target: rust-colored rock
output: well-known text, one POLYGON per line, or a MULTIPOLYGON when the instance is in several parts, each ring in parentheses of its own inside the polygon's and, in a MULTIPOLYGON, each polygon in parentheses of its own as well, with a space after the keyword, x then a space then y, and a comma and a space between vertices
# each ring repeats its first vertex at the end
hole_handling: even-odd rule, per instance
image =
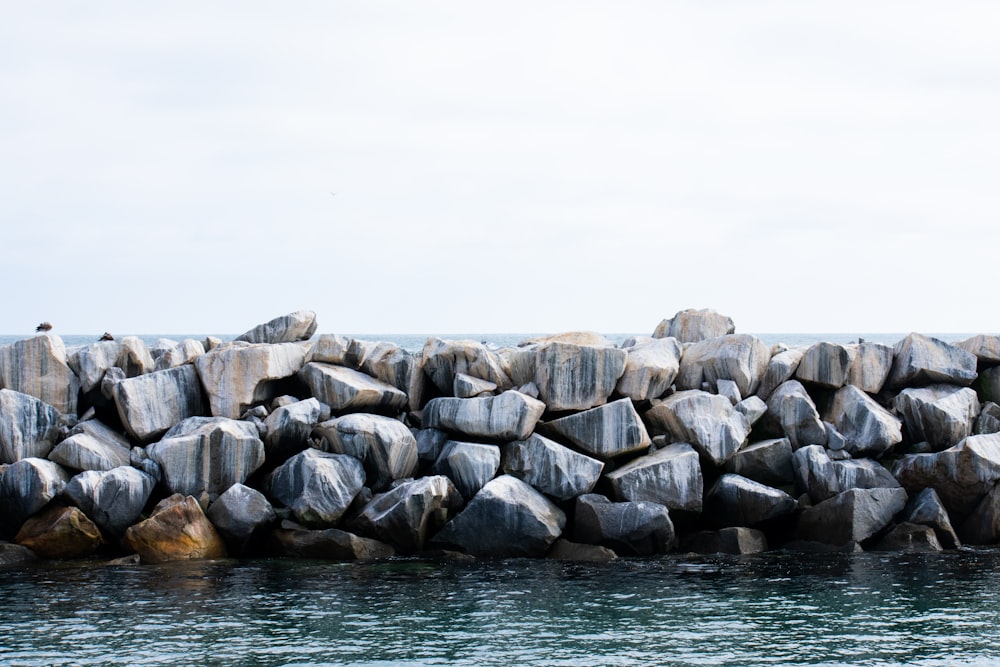
POLYGON ((22 526, 15 538, 16 543, 28 548, 43 559, 69 559, 85 557, 96 552, 103 542, 100 530, 80 509, 73 507, 54 506, 49 509, 29 518, 22 526))
POLYGON ((204 513, 194 497, 175 494, 160 502, 148 519, 130 527, 125 534, 126 543, 139 554, 144 562, 157 563, 179 560, 226 557, 224 542, 204 513))

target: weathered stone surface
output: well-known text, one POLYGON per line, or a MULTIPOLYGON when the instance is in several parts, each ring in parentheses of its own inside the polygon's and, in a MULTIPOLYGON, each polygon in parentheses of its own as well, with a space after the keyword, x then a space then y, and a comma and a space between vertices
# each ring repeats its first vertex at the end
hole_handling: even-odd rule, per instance
POLYGON ((42 508, 62 491, 69 479, 67 474, 59 465, 44 459, 30 457, 21 459, 1 470, 0 475, 0 536, 12 534, 16 532, 27 518, 42 508))
POLYGON ((331 407, 334 412, 363 411, 397 413, 405 409, 408 404, 407 394, 392 386, 363 373, 349 368, 314 362, 309 362, 299 372, 299 377, 308 385, 313 396, 331 407))
POLYGON ((192 339, 184 339, 182 342, 176 343, 164 350, 158 355, 154 355, 155 361, 154 370, 164 370, 192 363, 198 357, 206 352, 204 344, 200 341, 192 339))
POLYGON ((974 430, 974 434, 978 435, 995 433, 1000 432, 1000 405, 992 401, 983 404, 981 412, 976 422, 974 430))
POLYGON ((142 339, 136 336, 126 336, 119 341, 119 356, 114 365, 124 370, 126 378, 131 378, 151 372, 155 369, 155 362, 147 345, 142 339))
POLYGON ((666 506, 670 509, 697 512, 702 511, 703 495, 703 479, 698 452, 688 443, 676 443, 645 456, 640 457, 607 474, 606 477, 616 498, 625 501, 647 501, 666 506))
POLYGON ((1000 366, 984 369, 972 386, 982 400, 996 403, 1000 401, 1000 366))
POLYGON ((616 560, 617 556, 613 550, 603 546, 577 543, 560 538, 555 541, 547 556, 549 559, 562 561, 575 562, 604 563, 616 560))
POLYGON ((323 407, 316 398, 310 398, 277 408, 270 413, 264 421, 265 433, 263 439, 267 460, 277 462, 285 460, 309 446, 309 439, 313 429, 319 422, 323 407))
POLYGON ((981 545, 996 544, 1000 539, 1000 483, 991 489, 972 512, 960 525, 957 531, 963 542, 968 544, 981 545))
POLYGON ((689 537, 682 545, 685 550, 696 553, 707 554, 722 554, 743 555, 763 552, 768 550, 768 544, 765 533, 759 530, 746 527, 727 527, 716 531, 701 531, 689 537))
POLYGON ((644 451, 649 448, 651 441, 645 425, 629 399, 621 399, 611 403, 544 423, 543 428, 547 434, 562 437, 594 457, 603 460, 644 451))
POLYGON ((900 517, 900 521, 931 527, 935 532, 939 541, 946 549, 957 549, 961 543, 952 525, 948 514, 936 492, 933 488, 927 488, 911 497, 900 517))
POLYGON ((447 395, 452 391, 456 374, 461 373, 494 383, 505 391, 513 386, 511 380, 502 368, 498 355, 481 343, 467 340, 463 341, 444 340, 437 338, 428 338, 422 351, 423 371, 442 394, 447 395))
POLYGON ((464 510, 448 523, 432 540, 438 544, 455 546, 472 555, 504 557, 529 556, 542 556, 562 533, 566 522, 566 515, 543 495, 524 482, 510 475, 501 475, 488 483, 473 497, 464 510))
POLYGON ((223 492, 234 484, 243 482, 264 463, 264 446, 253 424, 219 417, 192 417, 171 428, 160 441, 146 448, 147 455, 158 463, 164 474, 164 482, 172 493, 197 496, 206 493, 213 497, 223 492))
POLYGON ((531 434, 545 409, 545 403, 516 391, 506 391, 499 395, 465 399, 450 397, 435 398, 428 402, 423 412, 423 425, 430 428, 436 428, 467 436, 501 441, 524 440, 531 434))
POLYGON ((577 498, 575 512, 574 539, 581 543, 605 546, 622 555, 647 555, 667 552, 674 547, 675 531, 667 507, 657 503, 644 501, 612 502, 604 496, 596 494, 585 494, 577 498))
POLYGON ((863 542, 889 526, 894 516, 904 509, 908 494, 901 488, 877 488, 873 489, 854 489, 848 490, 803 511, 798 526, 799 539, 812 540, 837 545, 853 542, 863 542))
POLYGON ((644 420, 654 434, 665 433, 674 442, 685 442, 690 444, 706 459, 718 466, 724 464, 739 448, 749 435, 750 425, 745 415, 735 409, 731 402, 724 397, 697 390, 688 390, 675 393, 654 403, 652 408, 644 414, 644 420))
POLYGON ((447 432, 439 429, 429 428, 422 428, 420 429, 410 429, 417 443, 418 459, 420 463, 432 463, 437 460, 445 444, 449 441, 450 437, 447 432))
POLYGON ((317 329, 316 313, 308 310, 301 310, 271 320, 267 323, 261 324, 234 339, 242 342, 274 344, 295 342, 308 340, 317 329))
POLYGON ((856 351, 854 359, 847 376, 847 383, 857 387, 866 393, 877 394, 882 390, 891 371, 894 358, 894 351, 891 346, 869 342, 862 342, 855 347, 856 351))
POLYGON ((976 392, 969 388, 962 388, 951 385, 938 384, 926 387, 905 389, 896 396, 895 405, 897 412, 902 415, 908 433, 913 442, 927 441, 936 452, 954 445, 972 433, 975 420, 980 411, 980 404, 976 392))
POLYGON ((1000 336, 994 335, 986 335, 980 334, 968 339, 955 343, 955 346, 960 348, 975 355, 980 366, 992 366, 1000 363, 1000 336))
POLYGON ((80 384, 76 375, 69 366, 65 345, 59 335, 45 334, 6 345, 0 346, 0 387, 36 397, 64 414, 75 414, 77 410, 77 401, 80 384))
POLYGON ((792 466, 797 490, 801 493, 807 493, 812 503, 819 503, 828 499, 841 492, 839 480, 836 474, 836 470, 825 448, 818 445, 808 445, 792 452, 792 466))
POLYGON ((721 396, 726 397, 735 408, 742 400, 737 384, 731 380, 720 379, 716 381, 716 393, 721 396))
POLYGON ((901 486, 888 469, 871 459, 848 459, 833 461, 833 467, 840 492, 852 489, 888 488, 896 488, 901 486))
POLYGON ((736 403, 735 409, 746 417, 751 427, 767 413, 767 406, 765 402, 757 396, 751 396, 736 403))
POLYGON ((726 462, 725 471, 743 476, 769 486, 782 486, 793 483, 794 479, 792 462, 793 452, 788 438, 777 438, 757 442, 741 448, 726 462))
POLYGON ((568 500, 591 491, 597 482, 605 465, 600 461, 570 449, 538 434, 533 434, 528 439, 505 444, 502 453, 502 468, 504 473, 513 475, 550 497, 560 500, 568 500))
POLYGON ((267 484, 269 496, 292 510, 297 520, 305 525, 333 525, 338 521, 364 485, 365 475, 362 463, 354 457, 323 452, 315 449, 308 449, 292 457, 268 476, 267 484))
POLYGON ((678 389, 700 389, 705 381, 713 386, 719 378, 735 381, 741 396, 749 396, 755 393, 766 370, 771 357, 769 347, 754 336, 743 334, 732 334, 695 343, 686 349, 681 359, 680 368, 676 381, 678 389))
POLYGON ((305 530, 299 527, 291 527, 286 521, 280 529, 272 531, 269 544, 271 553, 278 556, 343 561, 388 559, 396 554, 392 546, 374 539, 361 537, 348 532, 332 528, 323 530, 305 530))
POLYGON ((721 527, 754 526, 763 522, 791 514, 797 509, 798 505, 796 500, 783 491, 735 474, 723 474, 707 493, 704 500, 705 516, 714 524, 721 527))
POLYGON ((842 387, 847 381, 850 369, 854 364, 857 352, 855 348, 828 342, 819 342, 814 344, 807 349, 798 366, 795 375, 796 379, 802 382, 808 382, 823 387, 836 389, 842 387))
POLYGON ((463 497, 469 499, 476 495, 497 473, 501 460, 501 453, 499 447, 492 445, 453 441, 448 441, 433 467, 434 471, 451 479, 463 497))
POLYGON ((27 519, 15 537, 15 542, 30 549, 41 558, 50 559, 67 559, 80 558, 93 554, 104 542, 98 527, 80 510, 74 507, 54 506, 27 519))
POLYGON ((844 437, 846 450, 854 457, 868 456, 879 457, 902 441, 901 421, 883 408, 859 388, 852 385, 847 385, 838 390, 834 395, 827 418, 844 437))
POLYGON ((81 471, 90 470, 108 470, 121 466, 126 466, 130 464, 130 449, 127 445, 123 445, 118 439, 104 439, 86 432, 81 432, 69 436, 60 442, 48 455, 49 460, 53 461, 69 469, 81 471))
POLYGON ((938 383, 946 383, 964 386, 971 384, 976 378, 977 360, 975 355, 963 349, 933 338, 916 333, 912 333, 896 344, 894 351, 895 357, 887 384, 890 388, 897 388, 938 383))
POLYGON ((387 342, 378 342, 368 344, 358 370, 359 370, 406 393, 411 392, 414 388, 414 380, 415 376, 422 373, 422 369, 415 358, 408 352, 395 344, 387 342))
POLYGON ((616 390, 619 395, 638 401, 658 398, 667 392, 673 383, 679 371, 682 348, 675 338, 655 338, 638 342, 624 349, 627 353, 625 369, 617 384, 616 390))
POLYGON ((100 341, 75 349, 68 357, 67 362, 80 381, 82 391, 89 392, 99 386, 106 371, 116 365, 120 350, 120 341, 100 341))
POLYGON ((794 450, 809 445, 826 445, 827 433, 815 404, 799 381, 790 380, 777 387, 767 400, 768 411, 767 418, 778 425, 781 432, 788 438, 794 450))
POLYGON ((123 380, 114 385, 114 398, 119 417, 131 436, 141 442, 148 442, 158 437, 184 419, 205 414, 204 398, 198 376, 193 366, 186 365, 171 369, 150 373, 123 380))
POLYGON ((492 395, 498 388, 496 383, 470 376, 463 373, 457 373, 455 376, 452 395, 459 398, 470 398, 485 395, 492 395))
POLYGON ((671 318, 662 320, 653 333, 653 337, 658 339, 672 337, 683 343, 691 343, 735 333, 735 325, 733 320, 729 317, 710 309, 686 309, 677 313, 671 318))
POLYGON ((0 568, 7 567, 17 567, 30 564, 37 561, 38 557, 29 549, 20 545, 4 542, 0 542, 0 568))
POLYGON ((24 458, 45 457, 50 452, 59 433, 60 413, 56 408, 31 395, 8 389, 0 389, 0 463, 13 463, 24 458))
POLYGON ((224 542, 203 512, 198 502, 193 497, 174 494, 157 504, 149 518, 128 528, 125 533, 125 541, 146 563, 158 563, 181 560, 221 558, 226 556, 224 542))
POLYGON ((932 552, 942 551, 942 547, 932 527, 905 522, 896 526, 875 545, 874 549, 878 551, 932 552))
POLYGON ((234 343, 218 347, 194 360, 194 364, 209 402, 211 415, 236 419, 254 405, 268 402, 284 392, 280 390, 280 381, 293 376, 302 369, 307 349, 300 343, 288 343, 272 345, 262 344, 234 343))
POLYGON ((617 385, 625 370, 628 354, 625 350, 604 346, 579 345, 561 342, 550 342, 534 347, 534 382, 538 389, 540 398, 551 411, 574 410, 584 410, 605 404, 617 385))
POLYGON ((153 477, 148 474, 130 466, 123 466, 106 471, 85 471, 73 477, 66 486, 63 493, 101 528, 114 536, 121 536, 125 531, 140 515, 150 497, 156 483, 153 477))
POLYGON ((211 504, 206 514, 226 544, 228 553, 232 555, 242 554, 257 539, 261 537, 264 530, 276 521, 276 515, 271 505, 263 494, 252 488, 238 483, 232 485, 211 504))
POLYGON ((777 387, 789 380, 793 377, 805 353, 804 349, 793 348, 778 353, 771 357, 758 387, 757 396, 766 401, 777 387))
POLYGON ((396 419, 372 414, 354 413, 318 424, 314 432, 322 436, 321 450, 353 456, 364 463, 368 486, 377 491, 386 488, 392 481, 412 476, 416 471, 418 463, 418 453, 416 440, 408 427, 396 419))
POLYGON ((359 533, 370 536, 394 546, 402 553, 412 553, 422 551, 427 540, 439 530, 463 505, 462 496, 448 477, 440 475, 421 478, 403 483, 384 493, 377 495, 361 509, 358 515, 351 523, 351 527, 359 533))

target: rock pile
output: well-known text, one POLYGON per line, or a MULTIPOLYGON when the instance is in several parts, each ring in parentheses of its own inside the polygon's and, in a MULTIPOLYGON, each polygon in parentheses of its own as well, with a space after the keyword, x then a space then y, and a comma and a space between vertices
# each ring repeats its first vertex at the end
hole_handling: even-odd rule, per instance
POLYGON ((20 560, 136 553, 145 561, 266 554, 342 560, 431 553, 599 560, 680 550, 743 553, 771 549, 945 549, 1000 542, 1000 372, 1000 336, 980 336, 952 345, 914 332, 893 347, 869 343, 770 348, 754 336, 736 333, 732 320, 711 310, 687 310, 663 321, 652 334, 616 346, 596 333, 560 334, 497 350, 477 342, 431 338, 416 355, 390 343, 316 334, 316 314, 303 310, 258 326, 232 341, 160 341, 150 348, 135 336, 68 349, 50 332, 0 348, 0 549, 20 560))

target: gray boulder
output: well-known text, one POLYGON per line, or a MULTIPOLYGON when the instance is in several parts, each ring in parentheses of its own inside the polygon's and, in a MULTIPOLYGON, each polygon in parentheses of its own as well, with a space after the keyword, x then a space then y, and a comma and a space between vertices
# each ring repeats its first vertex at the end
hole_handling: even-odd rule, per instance
POLYGON ((956 343, 955 346, 973 354, 977 359, 979 366, 992 366, 1000 364, 1000 336, 996 335, 986 335, 980 334, 956 343))
POLYGON ((546 495, 559 500, 568 500, 591 491, 597 482, 604 467, 604 463, 536 434, 532 434, 528 439, 505 444, 502 451, 502 472, 519 478, 546 495))
POLYGON ((723 474, 705 495, 704 512, 709 521, 720 527, 754 526, 766 521, 789 515, 799 507, 795 499, 783 491, 735 474, 723 474))
POLYGON ((834 395, 826 417, 844 437, 846 450, 854 457, 870 456, 877 457, 882 455, 902 441, 901 421, 883 408, 859 388, 852 385, 847 385, 838 390, 834 395))
POLYGON ((119 340, 119 354, 114 366, 122 369, 126 377, 130 378, 152 372, 155 368, 155 362, 149 349, 144 340, 136 336, 126 336, 119 340))
POLYGON ((777 425, 781 433, 786 436, 794 449, 810 445, 825 445, 827 441, 827 431, 820 417, 817 407, 803 386, 797 381, 791 380, 782 384, 773 391, 767 402, 768 410, 767 419, 777 425))
POLYGON ((869 342, 862 342, 855 347, 856 351, 854 359, 847 376, 847 383, 857 387, 868 394, 877 394, 882 390, 891 371, 894 358, 894 351, 892 347, 887 345, 869 342))
POLYGON ((678 373, 682 348, 675 338, 655 338, 637 342, 630 347, 624 348, 627 353, 625 369, 617 384, 616 390, 618 394, 636 401, 646 400, 660 397, 669 390, 678 373))
POLYGON ((416 441, 409 429, 400 421, 387 417, 372 414, 354 413, 318 424, 314 432, 322 436, 321 450, 353 456, 364 463, 368 484, 373 490, 381 490, 387 487, 392 481, 412 476, 416 471, 418 463, 418 454, 416 441))
POLYGON ((767 412, 767 405, 761 398, 755 395, 746 398, 740 401, 735 404, 735 409, 746 417, 751 427, 762 418, 767 412))
POLYGON ((851 542, 862 542, 878 534, 891 524, 895 515, 903 510, 907 501, 907 493, 901 488, 877 488, 873 489, 850 489, 804 510, 800 518, 797 535, 801 539, 836 545, 842 545, 851 542))
POLYGON ((204 397, 198 375, 193 366, 186 365, 175 368, 146 374, 123 380, 114 385, 114 399, 118 414, 128 433, 139 442, 148 442, 155 439, 186 418, 205 415, 204 397))
POLYGON ((433 467, 434 472, 448 477, 465 499, 473 498, 496 474, 501 464, 501 451, 496 445, 449 441, 444 447, 433 467))
POLYGON ((363 465, 358 459, 346 455, 332 454, 313 449, 308 449, 291 458, 272 472, 266 480, 269 496, 291 509, 297 520, 306 525, 331 526, 338 521, 364 486, 365 476, 363 465))
POLYGON ((0 463, 13 463, 24 458, 43 458, 50 452, 59 434, 61 415, 56 408, 31 395, 8 389, 0 389, 0 463))
POLYGON ((89 392, 99 386, 106 371, 110 368, 116 366, 120 351, 120 341, 99 341, 76 349, 69 355, 67 360, 68 364, 78 378, 83 392, 89 392))
POLYGON ((622 555, 647 555, 669 552, 675 544, 675 531, 667 507, 653 502, 642 501, 612 502, 604 496, 596 494, 585 494, 577 498, 575 510, 574 539, 581 543, 605 546, 622 555))
POLYGON ((792 348, 775 354, 770 359, 757 390, 757 396, 766 401, 777 387, 789 380, 794 376, 805 353, 803 349, 792 348))
POLYGON ((719 379, 731 380, 736 383, 741 396, 749 396, 755 393, 768 366, 771 357, 769 347, 754 336, 743 334, 733 334, 694 343, 684 351, 676 381, 678 389, 700 389, 705 382, 714 386, 719 379))
POLYGON ((193 363, 195 359, 206 352, 204 344, 200 341, 192 339, 184 339, 184 340, 171 346, 163 351, 160 355, 155 357, 155 370, 164 370, 184 365, 193 363))
POLYGON ((894 351, 895 359, 886 385, 892 388, 897 388, 938 383, 946 383, 964 386, 971 384, 976 378, 977 360, 975 355, 963 349, 934 338, 915 333, 912 333, 896 344, 894 351))
POLYGON ((263 440, 267 459, 271 461, 282 461, 308 447, 313 428, 318 424, 323 411, 320 402, 315 398, 309 398, 276 408, 264 420, 264 435, 263 440))
POLYGON ((686 309, 677 313, 671 318, 662 320, 653 333, 653 337, 658 339, 672 337, 683 343, 691 343, 735 333, 735 325, 732 318, 709 309, 686 309))
POLYGON ((649 448, 651 441, 645 425, 629 399, 621 399, 611 403, 544 423, 543 427, 546 434, 565 439, 585 452, 599 459, 604 460, 645 451, 649 448))
POLYGON ((317 328, 316 314, 312 311, 306 310, 300 310, 259 325, 247 332, 239 336, 234 340, 252 343, 262 343, 271 344, 288 343, 308 340, 315 332, 317 328))
POLYGON ((450 438, 449 434, 445 431, 433 428, 422 428, 418 429, 414 428, 411 432, 416 440, 419 463, 432 463, 436 461, 444 447, 450 438))
POLYGON ((952 525, 946 509, 933 488, 927 488, 912 496, 908 502, 900 518, 901 521, 930 527, 934 530, 940 543, 947 549, 956 549, 962 545, 952 525))
POLYGON ((475 495, 463 511, 453 519, 433 538, 433 542, 445 546, 455 546, 472 555, 501 557, 542 556, 562 533, 566 522, 566 515, 543 495, 524 482, 510 475, 501 475, 488 483, 475 495))
POLYGON ((0 346, 0 387, 33 396, 64 414, 76 414, 80 381, 69 365, 65 346, 59 335, 45 334, 0 346))
POLYGON ((467 436, 501 441, 524 440, 530 435, 545 409, 545 403, 516 391, 505 391, 501 395, 463 399, 451 397, 438 397, 428 402, 423 413, 423 426, 431 428, 436 428, 467 436))
POLYGON ((534 382, 538 389, 540 398, 551 411, 574 410, 584 410, 605 404, 617 385, 625 370, 628 355, 627 351, 608 346, 584 345, 556 341, 542 344, 534 348, 534 382))
POLYGON ((836 389, 842 387, 847 381, 849 373, 856 359, 856 348, 827 342, 818 342, 809 347, 800 361, 795 374, 797 380, 814 384, 823 387, 836 389))
POLYGON ((364 411, 395 414, 405 410, 408 404, 407 394, 393 386, 353 369, 316 362, 309 362, 299 372, 299 376, 310 389, 312 395, 322 402, 330 406, 335 413, 354 411, 364 411))
POLYGON ((452 395, 459 398, 471 398, 479 396, 492 395, 498 388, 495 383, 470 376, 463 373, 457 373, 455 376, 452 395))
POLYGON ((896 411, 902 415, 907 431, 914 442, 927 441, 936 452, 950 447, 972 433, 975 420, 980 411, 980 404, 976 392, 969 388, 962 388, 952 385, 938 384, 926 387, 905 389, 896 396, 895 403, 896 411))
POLYGON ((302 369, 306 348, 300 343, 288 343, 272 345, 262 344, 233 343, 216 348, 194 360, 194 364, 208 399, 211 415, 236 419, 255 405, 269 402, 282 393, 281 381, 294 376, 302 369))
POLYGON ((269 542, 269 550, 273 555, 284 557, 318 559, 336 561, 367 561, 387 559, 396 555, 392 546, 374 539, 362 537, 345 531, 332 528, 321 530, 309 530, 288 522, 283 522, 282 527, 271 532, 269 542))
POLYGON ((605 475, 616 498, 625 501, 646 501, 656 503, 672 510, 701 512, 703 502, 703 479, 698 453, 690 444, 676 443, 635 459, 605 475))
POLYGON ((792 456, 792 466, 797 490, 801 493, 807 493, 812 503, 819 503, 834 496, 842 491, 834 463, 830 458, 825 448, 818 445, 809 445, 795 450, 792 456))
POLYGON ((792 462, 794 453, 787 437, 760 441, 741 448, 728 460, 724 468, 726 472, 734 473, 769 486, 783 486, 793 483, 794 479, 792 462))
POLYGON ((896 488, 901 486, 888 469, 871 459, 848 459, 833 461, 833 468, 839 490, 881 488, 896 488))
POLYGON ((481 343, 467 340, 458 341, 433 338, 427 340, 422 351, 423 371, 442 395, 449 395, 453 388, 455 376, 460 373, 496 384, 500 389, 505 390, 513 386, 511 380, 502 368, 498 355, 481 343))
POLYGON ((92 470, 110 470, 117 467, 130 465, 130 448, 127 444, 123 444, 117 439, 104 439, 86 432, 80 432, 65 438, 49 453, 48 458, 68 469, 81 471, 92 470))
POLYGON ((265 529, 276 521, 277 517, 271 505, 263 494, 256 490, 237 482, 231 486, 210 505, 206 515, 226 543, 227 551, 230 555, 239 555, 246 552, 254 541, 261 538, 265 529))
POLYGON ((0 475, 0 536, 15 534, 27 518, 42 508, 62 491, 69 479, 68 475, 58 464, 41 458, 23 458, 1 470, 0 475))
POLYGON ((653 403, 653 407, 645 413, 644 418, 651 432, 656 435, 665 434, 674 442, 685 442, 691 444, 707 460, 717 466, 724 464, 740 447, 749 435, 750 425, 745 415, 735 409, 731 402, 724 397, 697 390, 687 390, 678 392, 653 403))
POLYGON ((315 341, 306 358, 307 362, 320 362, 345 367, 364 373, 396 388, 405 393, 410 393, 414 388, 414 376, 422 372, 418 362, 411 354, 394 343, 368 341, 329 334, 323 334, 315 341))
POLYGON ((702 531, 690 536, 682 545, 685 550, 696 553, 705 554, 720 554, 743 555, 765 552, 769 549, 766 534, 759 530, 746 527, 728 527, 713 531, 702 531))
POLYGON ((133 467, 126 465, 105 471, 93 470, 83 472, 73 477, 65 487, 63 494, 84 512, 95 524, 115 537, 121 537, 129 526, 136 522, 146 505, 155 486, 155 480, 149 475, 133 467))
POLYGON ((450 480, 441 474, 405 482, 384 493, 377 495, 362 508, 351 524, 353 530, 392 545, 402 553, 413 553, 422 551, 429 537, 435 534, 463 505, 462 497, 450 480))

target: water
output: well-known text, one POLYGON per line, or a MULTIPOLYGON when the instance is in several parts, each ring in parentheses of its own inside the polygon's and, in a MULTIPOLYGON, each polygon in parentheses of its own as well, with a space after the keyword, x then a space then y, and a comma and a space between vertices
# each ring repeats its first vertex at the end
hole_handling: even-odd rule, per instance
POLYGON ((660 559, 621 560, 602 566, 531 560, 454 563, 406 560, 344 564, 310 561, 205 561, 154 566, 50 567, 0 572, 0 663, 7 665, 470 665, 991 665, 1000 660, 1000 553, 957 552, 933 555, 854 554, 807 557, 773 554, 753 558, 673 556, 660 559))

